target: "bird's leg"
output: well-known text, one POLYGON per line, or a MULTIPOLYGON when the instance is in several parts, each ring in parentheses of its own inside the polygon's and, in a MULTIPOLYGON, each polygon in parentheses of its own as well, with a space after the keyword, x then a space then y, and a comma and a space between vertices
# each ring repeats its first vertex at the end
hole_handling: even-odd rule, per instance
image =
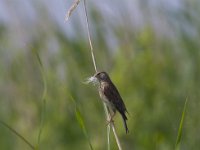
POLYGON ((115 121, 113 119, 116 113, 117 112, 113 112, 110 116, 110 120, 108 121, 113 122, 115 121))

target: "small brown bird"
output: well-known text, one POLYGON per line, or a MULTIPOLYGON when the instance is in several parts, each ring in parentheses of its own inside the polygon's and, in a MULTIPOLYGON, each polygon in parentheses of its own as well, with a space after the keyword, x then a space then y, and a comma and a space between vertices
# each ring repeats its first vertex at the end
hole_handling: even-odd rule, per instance
POLYGON ((99 92, 101 99, 105 102, 108 109, 111 116, 110 121, 114 121, 111 119, 115 116, 116 110, 121 114, 123 121, 126 132, 127 133, 129 132, 126 121, 127 121, 127 118, 125 112, 126 114, 127 110, 123 101, 117 89, 106 72, 97 72, 93 77, 97 79, 99 83, 99 92))

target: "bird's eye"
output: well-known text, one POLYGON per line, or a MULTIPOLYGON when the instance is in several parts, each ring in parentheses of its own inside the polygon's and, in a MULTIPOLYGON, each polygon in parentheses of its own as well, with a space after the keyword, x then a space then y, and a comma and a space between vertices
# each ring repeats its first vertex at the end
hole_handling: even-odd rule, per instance
POLYGON ((101 73, 100 76, 101 79, 104 79, 105 78, 105 74, 103 73, 101 73))

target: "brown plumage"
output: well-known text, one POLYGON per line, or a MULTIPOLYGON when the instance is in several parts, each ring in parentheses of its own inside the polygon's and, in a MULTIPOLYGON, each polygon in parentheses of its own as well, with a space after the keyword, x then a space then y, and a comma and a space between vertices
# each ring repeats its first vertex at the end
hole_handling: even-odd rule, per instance
POLYGON ((123 101, 117 89, 106 72, 99 72, 94 75, 94 76, 99 82, 99 93, 101 98, 106 104, 111 115, 111 122, 116 112, 116 110, 121 114, 126 131, 127 134, 129 130, 128 129, 126 121, 127 121, 127 118, 125 112, 126 114, 127 110, 123 101))

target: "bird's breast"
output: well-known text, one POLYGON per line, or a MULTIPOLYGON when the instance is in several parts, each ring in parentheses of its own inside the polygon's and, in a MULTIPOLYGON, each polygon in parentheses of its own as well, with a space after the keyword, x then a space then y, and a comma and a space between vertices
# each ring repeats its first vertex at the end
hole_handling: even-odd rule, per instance
POLYGON ((109 106, 110 110, 115 111, 115 108, 111 101, 108 99, 104 93, 105 88, 107 85, 107 83, 101 83, 99 87, 99 93, 100 97, 107 106, 108 108, 109 106))

